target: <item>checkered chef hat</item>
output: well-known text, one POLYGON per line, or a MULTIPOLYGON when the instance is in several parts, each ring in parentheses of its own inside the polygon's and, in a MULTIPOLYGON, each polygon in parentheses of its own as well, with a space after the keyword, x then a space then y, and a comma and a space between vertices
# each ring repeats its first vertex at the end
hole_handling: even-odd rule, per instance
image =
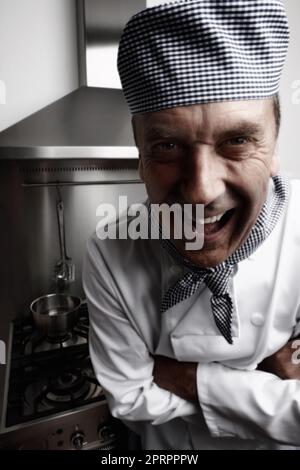
POLYGON ((118 57, 118 67, 124 93, 132 113, 137 114, 180 106, 230 100, 241 100, 269 98, 278 92, 280 77, 287 52, 289 40, 289 31, 288 22, 282 0, 179 0, 173 2, 146 9, 131 18, 124 30, 120 43, 118 57))

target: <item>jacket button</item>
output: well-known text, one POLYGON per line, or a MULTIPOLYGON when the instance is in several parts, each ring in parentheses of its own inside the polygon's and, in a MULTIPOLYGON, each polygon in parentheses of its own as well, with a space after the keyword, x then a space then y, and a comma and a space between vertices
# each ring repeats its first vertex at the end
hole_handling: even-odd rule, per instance
POLYGON ((254 313, 251 318, 251 323, 255 326, 259 327, 264 325, 265 321, 263 314, 259 313, 254 313))

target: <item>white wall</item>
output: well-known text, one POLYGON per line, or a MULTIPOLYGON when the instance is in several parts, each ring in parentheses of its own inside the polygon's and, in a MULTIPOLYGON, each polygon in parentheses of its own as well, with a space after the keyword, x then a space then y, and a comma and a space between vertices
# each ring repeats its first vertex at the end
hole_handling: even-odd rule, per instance
MULTIPOLYGON (((0 0, 0 131, 77 88, 78 84, 77 73, 77 57, 75 7, 75 0, 0 0)), ((300 159, 298 147, 298 140, 300 117, 300 5, 299 0, 284 0, 289 18, 291 31, 291 44, 281 86, 281 94, 283 113, 283 119, 279 150, 282 170, 291 175, 300 177, 300 159)), ((161 0, 147 0, 148 7, 161 3, 161 0)))
POLYGON ((0 0, 0 131, 65 95, 78 87, 77 42, 75 0, 0 0))
POLYGON ((147 7, 151 7, 156 6, 163 3, 170 3, 174 0, 147 0, 146 3, 147 3, 147 7))

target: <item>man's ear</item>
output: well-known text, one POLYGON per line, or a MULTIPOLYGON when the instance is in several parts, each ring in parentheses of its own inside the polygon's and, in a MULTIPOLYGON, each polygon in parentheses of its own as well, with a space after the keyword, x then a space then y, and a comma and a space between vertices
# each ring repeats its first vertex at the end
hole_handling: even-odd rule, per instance
POLYGON ((131 122, 133 133, 135 144, 138 149, 138 133, 137 124, 137 120, 135 116, 132 116, 131 122))
MULTIPOLYGON (((137 127, 137 121, 135 117, 133 116, 131 121, 132 125, 133 133, 136 147, 139 149, 138 143, 137 132, 138 134, 137 127)), ((140 178, 144 183, 144 170, 143 161, 139 151, 139 160, 138 169, 140 178)))
POLYGON ((138 169, 140 178, 144 183, 144 168, 143 161, 139 153, 139 162, 138 169))
POLYGON ((278 143, 276 143, 276 145, 273 156, 272 157, 270 168, 270 176, 273 177, 278 174, 280 167, 278 155, 278 143))

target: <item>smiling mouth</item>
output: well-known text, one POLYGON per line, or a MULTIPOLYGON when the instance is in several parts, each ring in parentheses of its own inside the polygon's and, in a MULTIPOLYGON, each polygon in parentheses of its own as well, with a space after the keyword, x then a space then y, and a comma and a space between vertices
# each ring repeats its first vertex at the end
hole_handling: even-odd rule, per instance
POLYGON ((204 235, 211 235, 216 233, 220 231, 229 221, 232 217, 235 211, 235 208, 229 210, 222 214, 220 214, 216 216, 203 219, 198 221, 201 225, 202 226, 204 225, 203 229, 204 231, 204 235))

